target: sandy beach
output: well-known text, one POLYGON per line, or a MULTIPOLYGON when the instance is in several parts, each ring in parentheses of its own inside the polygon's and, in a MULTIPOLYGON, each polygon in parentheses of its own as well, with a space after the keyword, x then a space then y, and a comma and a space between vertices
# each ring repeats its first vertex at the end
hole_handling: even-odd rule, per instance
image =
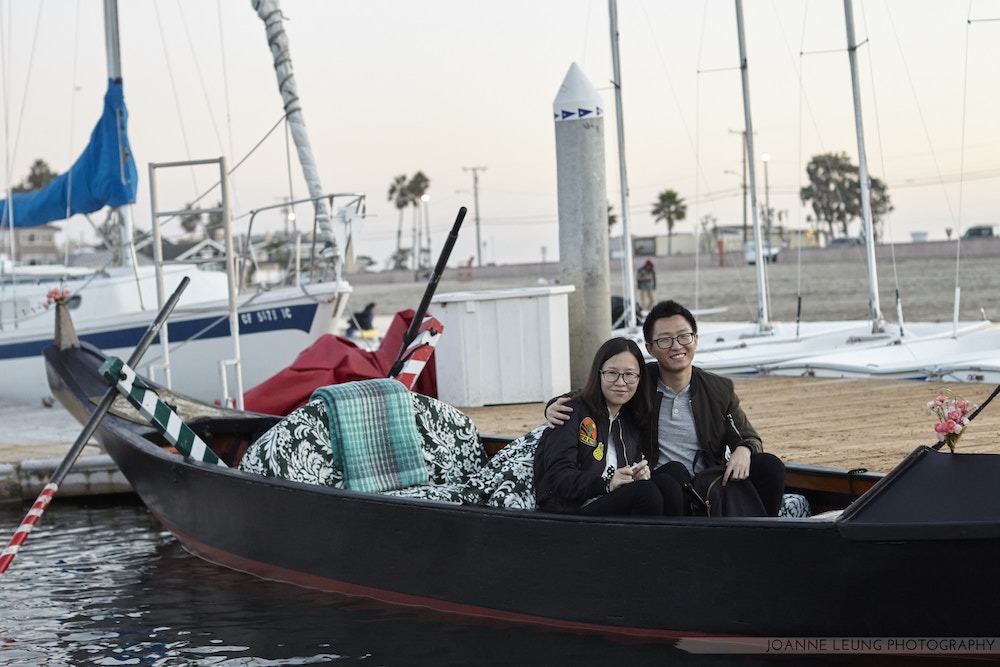
MULTIPOLYGON (((789 461, 850 469, 862 467, 885 472, 916 447, 935 443, 934 419, 925 404, 943 391, 980 403, 990 395, 992 384, 738 376, 734 379, 745 410, 762 436, 766 449, 789 461)), ((815 304, 803 319, 864 318, 866 313, 865 275, 855 262, 827 262, 811 266, 808 281, 793 261, 769 267, 775 322, 795 315, 786 303, 801 291, 805 303, 815 304)), ((657 298, 672 298, 693 305, 697 283, 700 308, 727 307, 727 311, 710 319, 749 320, 755 306, 753 266, 735 265, 670 270, 671 258, 658 258, 660 279, 657 298)), ((32 458, 62 457, 79 432, 79 425, 59 407, 2 404, 0 414, 6 428, 0 435, 0 465, 32 458)), ((880 270, 916 286, 909 290, 916 313, 907 319, 946 320, 951 317, 954 288, 954 259, 944 258, 900 261, 895 268, 880 265, 880 270)), ((383 331, 395 311, 418 306, 426 286, 424 281, 367 282, 358 280, 349 308, 359 309, 372 300, 377 303, 377 324, 383 331)), ((963 318, 972 319, 982 310, 1000 320, 1000 275, 994 270, 996 259, 978 258, 963 262, 963 318)), ((543 422, 543 403, 463 408, 482 433, 517 437, 543 422)), ((1000 399, 979 414, 959 443, 959 452, 1000 452, 1000 399)), ((477 277, 471 281, 443 279, 436 293, 536 286, 542 273, 524 270, 507 277, 477 277)), ((611 290, 620 290, 620 273, 611 290)), ((376 274, 365 277, 370 281, 385 277, 376 274)), ((87 452, 97 453, 97 447, 89 446, 87 452)))
MULTIPOLYGON (((992 384, 738 376, 734 380, 744 408, 763 438, 766 449, 790 461, 849 469, 862 467, 875 471, 887 471, 917 446, 935 444, 934 418, 925 405, 943 390, 980 404, 993 390, 992 384)), ((862 319, 867 317, 867 275, 862 261, 832 261, 799 266, 791 252, 782 257, 783 262, 769 267, 773 321, 794 319, 798 294, 803 296, 803 320, 862 319)), ((756 307, 754 267, 743 264, 715 265, 670 270, 672 258, 658 258, 658 298, 674 298, 693 308, 696 297, 699 308, 725 307, 726 311, 700 320, 752 320, 756 307)), ((898 283, 904 307, 904 321, 947 321, 952 317, 956 277, 955 258, 943 252, 941 257, 879 263, 880 295, 885 319, 895 321, 895 291, 898 283)), ((961 269, 962 319, 1000 318, 1000 276, 995 270, 996 258, 963 259, 961 269)), ((517 436, 543 422, 543 403, 529 404, 464 408, 482 433, 517 436)), ((376 302, 381 313, 417 307, 426 284, 414 281, 410 283, 356 284, 352 305, 376 302)), ((982 411, 960 440, 959 452, 1000 452, 1000 399, 982 411)), ((462 281, 442 279, 435 293, 536 286, 541 275, 525 272, 515 276, 462 281)), ((612 293, 620 293, 621 275, 612 270, 612 293)))

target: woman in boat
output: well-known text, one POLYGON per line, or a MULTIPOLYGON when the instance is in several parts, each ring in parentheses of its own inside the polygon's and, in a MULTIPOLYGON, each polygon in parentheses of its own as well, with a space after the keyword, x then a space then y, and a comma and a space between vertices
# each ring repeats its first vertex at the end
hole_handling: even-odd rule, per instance
MULTIPOLYGON (((757 491, 767 515, 777 516, 784 491, 784 465, 778 457, 764 452, 761 439, 743 411, 731 380, 694 366, 693 361, 698 342, 697 324, 692 313, 679 303, 669 300, 656 304, 642 323, 647 350, 657 361, 645 364, 641 389, 650 407, 649 428, 644 437, 649 458, 654 461, 653 481, 671 476, 682 489, 694 476, 709 466, 725 465, 723 484, 748 481, 757 491)), ((546 417, 552 427, 573 414, 566 409, 574 403, 558 396, 547 405, 546 417)), ((684 507, 684 513, 690 513, 690 507, 684 507)))
POLYGON ((669 514, 679 513, 683 496, 681 487, 668 475, 652 481, 648 462, 642 457, 640 435, 649 416, 649 403, 643 383, 643 356, 636 342, 621 336, 606 341, 596 353, 586 384, 570 403, 573 408, 570 418, 557 427, 547 430, 537 446, 534 462, 534 480, 537 504, 544 511, 593 515, 662 515, 667 506, 669 514))

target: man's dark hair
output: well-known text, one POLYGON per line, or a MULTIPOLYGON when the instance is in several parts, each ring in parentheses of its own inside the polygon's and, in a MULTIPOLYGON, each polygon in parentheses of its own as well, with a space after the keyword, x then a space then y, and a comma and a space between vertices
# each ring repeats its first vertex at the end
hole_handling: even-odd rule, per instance
POLYGON ((666 300, 658 303, 651 309, 647 315, 643 324, 644 339, 648 343, 652 342, 651 338, 654 325, 658 319, 667 318, 677 315, 681 315, 687 320, 691 327, 693 333, 698 333, 697 324, 693 315, 687 308, 672 300, 666 300))

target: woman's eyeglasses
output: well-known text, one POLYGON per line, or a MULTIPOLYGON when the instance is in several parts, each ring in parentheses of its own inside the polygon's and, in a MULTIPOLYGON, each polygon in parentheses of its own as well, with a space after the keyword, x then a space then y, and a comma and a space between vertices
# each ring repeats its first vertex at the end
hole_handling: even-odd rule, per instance
POLYGON ((691 332, 683 333, 673 337, 667 336, 656 339, 652 342, 660 349, 670 349, 675 341, 681 346, 688 346, 694 341, 695 334, 691 332))
POLYGON ((602 370, 601 374, 605 381, 612 385, 621 378, 624 381, 626 385, 632 385, 637 383, 641 374, 631 371, 620 372, 612 370, 602 370))

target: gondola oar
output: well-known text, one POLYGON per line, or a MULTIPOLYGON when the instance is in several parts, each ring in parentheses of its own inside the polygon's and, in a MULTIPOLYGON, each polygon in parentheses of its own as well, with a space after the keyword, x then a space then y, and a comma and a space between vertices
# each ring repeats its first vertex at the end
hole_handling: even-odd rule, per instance
POLYGON ((459 209, 457 217, 449 234, 427 286, 421 301, 407 330, 404 335, 402 345, 396 360, 390 370, 388 377, 393 378, 397 377, 401 371, 406 360, 404 357, 407 349, 417 336, 424 316, 448 261, 454 245, 458 237, 458 233, 468 210, 464 206, 459 209))
MULTIPOLYGON (((5 572, 33 528, 37 523, 62 482, 92 436, 103 418, 110 409, 118 392, 114 385, 108 388, 99 404, 59 466, 43 489, 19 526, 5 549, 0 554, 0 574, 5 572)), ((191 280, 185 276, 138 343, 128 361, 130 367, 136 366, 157 335, 191 280)))

